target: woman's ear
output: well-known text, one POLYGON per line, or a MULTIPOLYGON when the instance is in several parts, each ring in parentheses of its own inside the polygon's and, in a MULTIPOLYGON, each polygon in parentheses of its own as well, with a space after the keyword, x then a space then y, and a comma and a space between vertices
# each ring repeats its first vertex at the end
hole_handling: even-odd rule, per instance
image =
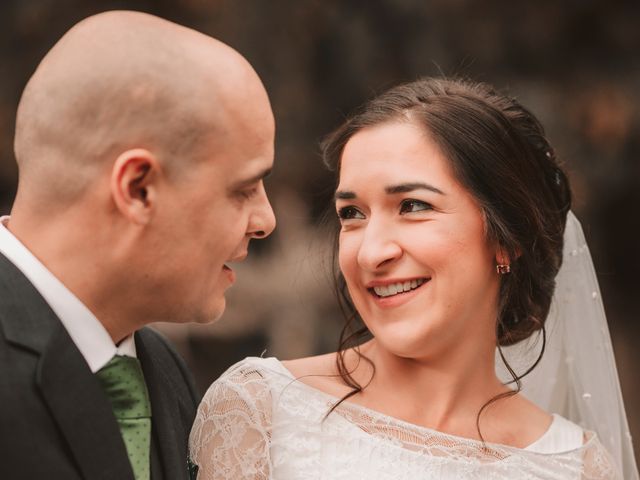
POLYGON ((515 258, 513 258, 508 254, 507 249, 499 245, 496 250, 495 260, 497 265, 510 265, 513 261, 521 256, 521 251, 518 247, 515 252, 515 258))
POLYGON ((506 250, 502 247, 498 247, 496 251, 495 259, 496 265, 496 270, 498 274, 503 275, 511 273, 511 259, 506 250))
POLYGON ((495 259, 497 265, 510 265, 511 263, 511 259, 504 248, 502 247, 498 247, 496 251, 495 259))
POLYGON ((152 216, 154 210, 157 190, 157 181, 161 170, 160 165, 155 156, 146 149, 131 149, 120 154, 114 163, 111 174, 110 188, 112 197, 117 208, 125 217, 135 224, 144 225, 148 223, 152 216))

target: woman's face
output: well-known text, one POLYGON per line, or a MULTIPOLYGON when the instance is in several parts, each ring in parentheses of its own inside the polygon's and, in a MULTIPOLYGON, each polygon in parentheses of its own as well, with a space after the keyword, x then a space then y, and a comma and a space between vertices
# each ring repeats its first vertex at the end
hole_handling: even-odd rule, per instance
POLYGON ((456 180, 444 155, 423 129, 408 122, 391 122, 361 130, 348 141, 342 154, 339 186, 336 193, 336 208, 341 221, 339 263, 355 306, 378 343, 395 354, 406 358, 421 358, 440 353, 442 349, 478 341, 495 345, 494 332, 499 285, 496 269, 496 249, 486 238, 482 211, 472 195, 456 180))

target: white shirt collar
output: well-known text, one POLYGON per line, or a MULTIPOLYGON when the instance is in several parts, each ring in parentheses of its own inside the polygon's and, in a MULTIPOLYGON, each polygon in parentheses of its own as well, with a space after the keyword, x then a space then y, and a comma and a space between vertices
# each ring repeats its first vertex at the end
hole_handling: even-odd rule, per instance
POLYGON ((136 357, 136 350, 133 335, 128 336, 116 346, 103 325, 87 307, 30 252, 6 227, 9 221, 10 216, 1 216, 0 221, 0 252, 12 262, 23 273, 39 292, 58 317, 83 356, 92 372, 96 372, 105 365, 116 354, 136 357))

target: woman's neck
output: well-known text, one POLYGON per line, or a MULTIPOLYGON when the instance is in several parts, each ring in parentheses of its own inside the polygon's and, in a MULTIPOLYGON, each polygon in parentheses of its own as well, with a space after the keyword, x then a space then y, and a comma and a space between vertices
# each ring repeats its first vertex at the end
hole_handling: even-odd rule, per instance
MULTIPOLYGON (((375 365, 375 374, 367 362, 361 361, 354 374, 355 379, 366 388, 354 400, 363 405, 409 422, 446 432, 467 437, 477 437, 476 418, 481 408, 493 397, 509 390, 496 377, 494 362, 494 344, 483 345, 479 342, 458 348, 449 349, 447 355, 440 355, 436 358, 410 359, 396 356, 374 339, 361 346, 361 353, 375 365)), ((357 362, 356 352, 349 352, 348 363, 357 362)))

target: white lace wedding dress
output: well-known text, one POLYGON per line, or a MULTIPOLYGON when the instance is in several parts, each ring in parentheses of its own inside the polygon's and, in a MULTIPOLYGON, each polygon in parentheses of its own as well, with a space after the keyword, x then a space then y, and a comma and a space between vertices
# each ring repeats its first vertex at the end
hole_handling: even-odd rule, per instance
POLYGON ((326 479, 365 480, 474 479, 492 480, 533 479, 557 480, 590 479, 618 479, 613 463, 595 435, 556 415, 546 434, 526 449, 490 444, 450 435, 408 423, 345 401, 325 419, 326 412, 338 399, 296 380, 276 358, 248 358, 233 366, 211 385, 199 409, 190 438, 190 456, 199 467, 198 479, 307 480, 326 479))

